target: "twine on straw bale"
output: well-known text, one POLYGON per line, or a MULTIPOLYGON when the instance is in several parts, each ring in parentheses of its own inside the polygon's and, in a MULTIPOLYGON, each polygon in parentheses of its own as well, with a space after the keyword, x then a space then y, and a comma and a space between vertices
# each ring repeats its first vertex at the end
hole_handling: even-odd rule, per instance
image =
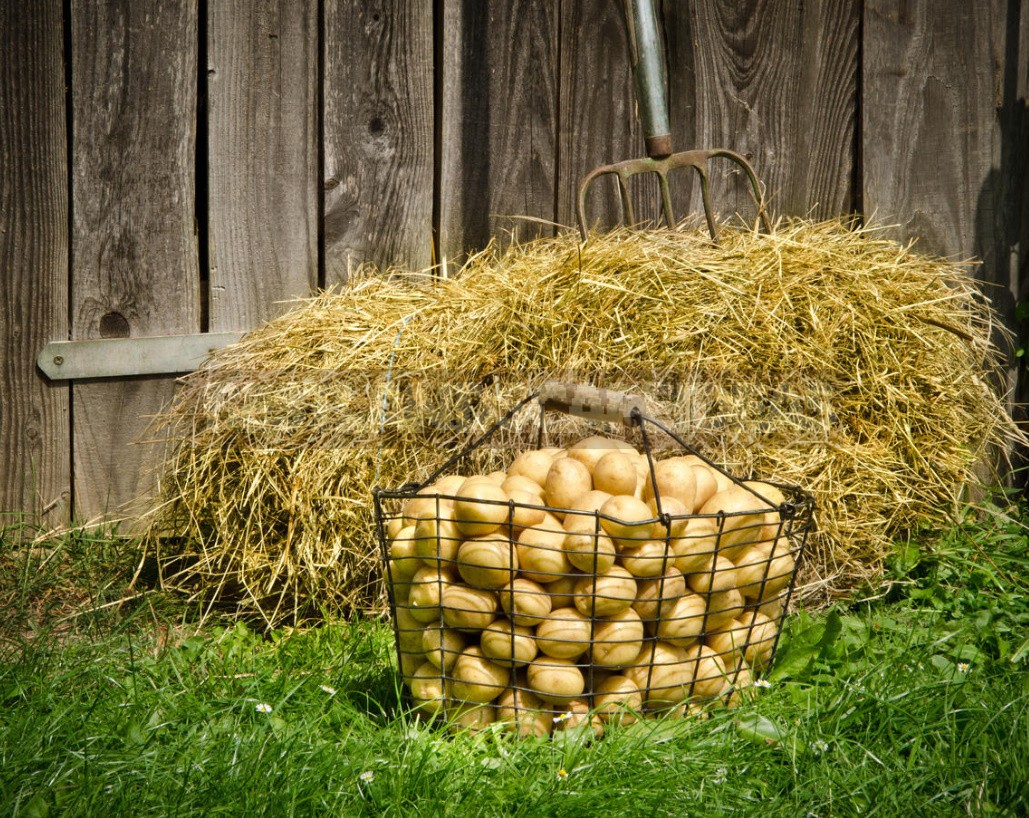
MULTIPOLYGON (((770 235, 725 227, 718 247, 701 231, 611 232, 582 244, 571 233, 473 256, 453 279, 368 272, 343 289, 300 302, 290 313, 255 330, 186 379, 162 426, 172 446, 146 540, 170 585, 274 624, 378 608, 383 602, 371 499, 372 485, 395 486, 426 476, 548 377, 558 377, 643 394, 652 415, 672 424, 699 449, 737 473, 799 484, 817 497, 817 527, 806 564, 802 597, 819 605, 877 576, 894 537, 944 516, 977 479, 974 466, 1021 438, 994 386, 997 363, 992 312, 966 269, 837 221, 782 221, 770 235)), ((481 457, 483 469, 503 464, 534 442, 536 415, 520 416, 481 457)), ((564 418, 547 428, 568 442, 597 428, 564 418)))

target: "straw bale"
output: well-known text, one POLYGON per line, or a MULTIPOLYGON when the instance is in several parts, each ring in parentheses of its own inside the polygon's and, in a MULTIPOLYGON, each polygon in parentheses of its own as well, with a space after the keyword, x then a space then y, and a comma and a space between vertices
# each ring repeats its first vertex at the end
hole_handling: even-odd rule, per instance
MULTIPOLYGON (((1022 439, 997 388, 994 314, 964 265, 933 258, 842 221, 787 220, 768 234, 726 227, 717 247, 699 230, 615 231, 581 243, 573 233, 477 254, 451 279, 399 271, 365 272, 344 289, 312 297, 215 356, 187 378, 161 426, 172 445, 146 539, 171 585, 275 623, 377 608, 383 600, 370 490, 422 479, 548 378, 558 377, 642 394, 653 416, 671 424, 692 444, 736 473, 797 484, 815 493, 818 523, 806 563, 802 599, 819 605, 877 577, 894 538, 927 523, 939 522, 978 479, 975 466, 1022 439)), ((478 456, 481 469, 501 465, 535 441, 538 414, 523 411, 478 456)), ((597 429, 577 419, 558 418, 546 424, 553 438, 568 441, 597 429)))

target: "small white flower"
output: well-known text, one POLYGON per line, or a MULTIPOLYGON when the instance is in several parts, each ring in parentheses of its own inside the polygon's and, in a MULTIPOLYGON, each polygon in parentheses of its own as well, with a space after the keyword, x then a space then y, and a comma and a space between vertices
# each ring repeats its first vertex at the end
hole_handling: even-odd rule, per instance
POLYGON ((374 779, 375 775, 373 770, 368 770, 361 773, 358 777, 361 782, 367 783, 371 783, 374 779))
POLYGON ((328 685, 323 685, 319 686, 321 690, 330 696, 334 696, 337 692, 336 689, 328 685))
POLYGON ((715 775, 712 779, 712 783, 717 784, 722 784, 726 782, 728 773, 727 768, 721 767, 716 770, 715 775))
POLYGON ((573 715, 571 711, 566 711, 552 718, 553 723, 561 723, 567 721, 571 719, 573 715))
POLYGON ((970 667, 969 663, 965 662, 957 662, 957 668, 958 672, 962 673, 966 673, 969 671, 970 667))
POLYGON ((273 708, 270 704, 264 703, 263 702, 255 705, 255 710, 260 713, 265 714, 271 713, 273 708))
POLYGON ((557 771, 556 776, 559 780, 563 781, 563 780, 567 779, 569 774, 567 770, 562 768, 557 771))
POLYGON ((817 740, 812 743, 812 748, 816 754, 820 755, 826 752, 830 748, 827 742, 823 740, 817 740))
POLYGON ((754 686, 761 688, 772 688, 772 683, 766 679, 759 679, 754 682, 754 686))

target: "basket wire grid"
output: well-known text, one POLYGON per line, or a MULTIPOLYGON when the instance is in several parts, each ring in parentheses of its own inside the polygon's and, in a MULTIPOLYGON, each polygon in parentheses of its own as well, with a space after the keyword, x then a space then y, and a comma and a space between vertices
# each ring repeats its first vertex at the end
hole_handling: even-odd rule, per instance
POLYGON ((459 511, 469 498, 441 483, 530 402, 540 400, 538 450, 544 449, 547 400, 537 393, 520 402, 483 434, 422 482, 374 491, 374 505, 400 670, 412 705, 423 713, 472 730, 498 720, 518 735, 545 735, 558 728, 581 727, 601 734, 608 723, 628 723, 656 711, 696 712, 711 700, 733 705, 768 667, 774 655, 813 517, 813 498, 801 488, 770 482, 745 481, 725 471, 635 404, 622 419, 638 435, 650 480, 652 518, 625 520, 592 508, 563 508, 540 501, 476 499, 476 508, 491 518, 481 529, 459 511), (667 496, 663 502, 651 440, 654 429, 664 433, 684 455, 722 474, 724 484, 753 497, 753 507, 707 514, 668 512, 677 506, 667 496))

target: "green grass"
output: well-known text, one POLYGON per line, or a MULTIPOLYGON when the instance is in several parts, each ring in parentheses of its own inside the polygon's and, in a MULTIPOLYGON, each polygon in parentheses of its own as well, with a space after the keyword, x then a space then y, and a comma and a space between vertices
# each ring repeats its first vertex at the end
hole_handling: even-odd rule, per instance
POLYGON ((1024 524, 997 511, 986 518, 900 547, 882 593, 826 612, 792 617, 767 689, 752 703, 704 721, 652 721, 610 733, 591 745, 572 734, 562 741, 513 741, 495 732, 456 736, 409 717, 394 680, 392 633, 382 622, 335 624, 309 630, 259 635, 240 623, 210 623, 197 630, 195 616, 154 592, 115 605, 134 569, 134 552, 101 535, 78 534, 49 546, 51 557, 5 540, 0 589, 4 616, 0 634, 0 802, 11 815, 262 815, 643 816, 720 815, 790 816, 1023 815, 1029 813, 1029 551, 1024 524))

